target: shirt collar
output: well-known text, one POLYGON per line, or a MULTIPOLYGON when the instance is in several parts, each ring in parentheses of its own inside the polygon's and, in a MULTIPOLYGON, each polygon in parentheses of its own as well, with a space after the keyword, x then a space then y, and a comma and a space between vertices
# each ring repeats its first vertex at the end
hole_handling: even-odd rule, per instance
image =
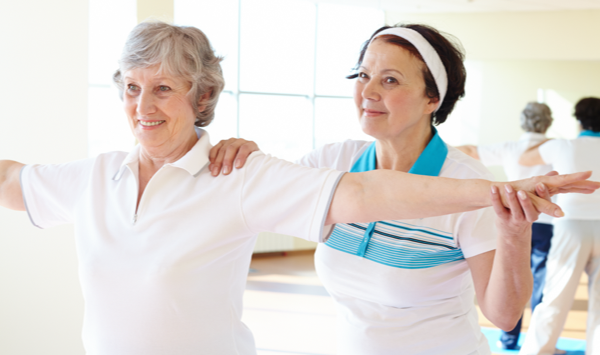
POLYGON ((521 141, 527 141, 533 139, 546 139, 546 135, 542 133, 532 132, 526 132, 521 135, 519 139, 521 141))
MULTIPOLYGON (((194 176, 209 162, 208 158, 209 152, 212 147, 210 143, 208 132, 195 126, 196 133, 199 139, 193 147, 180 159, 173 163, 166 164, 167 166, 171 166, 183 169, 194 176)), ((113 178, 113 180, 120 180, 128 166, 133 172, 139 163, 140 146, 139 144, 134 147, 124 159, 119 169, 113 178)))
MULTIPOLYGON (((448 149, 444 141, 440 138, 436 129, 433 126, 434 135, 424 150, 409 171, 412 174, 432 176, 438 176, 446 159, 448 153, 448 149)), ((373 142, 355 163, 350 171, 351 172, 361 172, 376 170, 376 142, 373 142)))
POLYGON ((600 132, 596 132, 589 130, 583 130, 579 135, 579 137, 585 137, 583 136, 592 137, 600 137, 600 132))

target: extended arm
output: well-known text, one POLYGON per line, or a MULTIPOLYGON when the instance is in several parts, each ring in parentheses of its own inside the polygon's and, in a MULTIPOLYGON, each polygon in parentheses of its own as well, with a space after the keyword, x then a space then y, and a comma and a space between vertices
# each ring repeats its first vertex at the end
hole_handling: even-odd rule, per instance
POLYGON ((21 211, 25 211, 25 207, 20 184, 20 171, 24 165, 14 161, 4 160, 0 160, 0 206, 14 210, 21 211))
POLYGON ((475 159, 480 160, 480 158, 478 152, 477 146, 473 145, 463 145, 454 147, 475 159))
POLYGON ((550 195, 567 192, 591 193, 600 187, 600 183, 585 180, 591 176, 591 172, 564 175, 544 176, 510 182, 495 182, 479 179, 457 179, 423 176, 388 170, 377 170, 361 173, 348 173, 343 176, 334 195, 327 219, 326 224, 354 222, 369 222, 382 220, 423 218, 474 210, 492 205, 490 193, 492 186, 497 186, 504 206, 509 207, 506 195, 505 185, 510 184, 515 191, 525 190, 537 211, 561 218, 563 214, 558 206, 546 200, 534 195, 536 186, 541 183, 548 187, 550 195))
POLYGON ((531 147, 524 152, 521 156, 519 160, 520 165, 528 166, 541 165, 546 164, 542 158, 539 149, 540 146, 548 141, 548 139, 536 145, 531 147))

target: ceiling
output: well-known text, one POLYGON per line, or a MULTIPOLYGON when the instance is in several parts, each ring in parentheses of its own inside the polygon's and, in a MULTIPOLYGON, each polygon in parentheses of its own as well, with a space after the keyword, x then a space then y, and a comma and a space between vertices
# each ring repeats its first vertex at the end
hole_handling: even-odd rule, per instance
POLYGON ((438 13, 455 12, 496 12, 519 11, 549 11, 572 10, 600 9, 600 0, 315 0, 318 2, 328 2, 373 7, 389 11, 438 13))

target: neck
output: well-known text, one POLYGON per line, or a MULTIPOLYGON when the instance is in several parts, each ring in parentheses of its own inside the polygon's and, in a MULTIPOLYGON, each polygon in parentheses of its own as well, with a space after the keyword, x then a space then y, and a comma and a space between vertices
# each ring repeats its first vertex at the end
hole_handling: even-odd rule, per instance
POLYGON ((433 131, 428 120, 423 124, 416 125, 414 129, 405 130, 399 135, 390 139, 377 139, 377 169, 384 169, 408 172, 417 160, 430 141, 433 136, 433 131))
POLYGON ((145 175, 149 174, 151 176, 166 164, 172 163, 177 161, 190 151, 197 141, 197 136, 194 130, 192 135, 188 135, 175 145, 170 142, 157 146, 149 146, 141 145, 139 165, 140 173, 145 175))

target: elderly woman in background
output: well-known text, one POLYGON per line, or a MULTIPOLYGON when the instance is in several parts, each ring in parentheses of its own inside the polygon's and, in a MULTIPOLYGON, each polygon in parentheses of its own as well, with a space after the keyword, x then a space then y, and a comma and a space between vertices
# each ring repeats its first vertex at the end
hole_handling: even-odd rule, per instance
MULTIPOLYGON (((315 256, 316 270, 338 308, 338 352, 345 355, 388 354, 490 354, 490 348, 478 325, 478 314, 473 300, 475 295, 484 315, 497 326, 508 331, 514 328, 531 293, 532 279, 529 266, 531 224, 518 211, 495 208, 498 219, 490 209, 425 218, 381 220, 367 224, 358 217, 353 223, 338 223, 326 243, 318 245, 315 256)), ((376 139, 372 142, 347 140, 341 143, 329 144, 308 154, 299 163, 311 167, 336 169, 349 172, 386 171, 406 172, 422 176, 436 176, 460 179, 491 179, 492 175, 480 164, 443 142, 433 125, 443 124, 464 92, 466 73, 460 48, 432 27, 421 24, 379 28, 362 47, 355 73, 347 78, 355 80, 354 99, 360 124, 364 132, 376 139)), ((238 148, 242 146, 240 160, 256 146, 243 140, 222 141, 211 151, 212 169, 218 172, 222 165, 230 166, 238 148)))
POLYGON ((545 177, 507 184, 492 183, 482 179, 466 181, 420 177, 398 172, 375 172, 360 174, 346 174, 330 169, 312 169, 299 166, 258 153, 252 155, 244 168, 225 178, 213 178, 207 168, 210 145, 207 133, 199 128, 210 124, 223 83, 219 57, 215 56, 206 37, 197 28, 173 26, 159 22, 139 24, 129 35, 114 80, 120 89, 131 130, 140 144, 130 152, 110 152, 97 157, 58 165, 25 165, 12 161, 0 161, 0 206, 28 212, 33 224, 43 228, 74 222, 85 311, 82 340, 89 355, 256 354, 252 333, 241 321, 243 291, 256 234, 261 231, 284 233, 315 241, 324 240, 326 225, 352 221, 368 222, 380 219, 426 217, 480 208, 493 204, 503 210, 502 201, 523 221, 537 219, 538 210, 553 213, 558 206, 531 194, 541 181, 552 193, 585 189, 593 191, 600 185, 583 181, 589 174, 545 177))
MULTIPOLYGON (((525 132, 518 141, 514 141, 482 146, 467 145, 456 147, 474 158, 479 160, 486 166, 502 165, 509 180, 516 180, 549 173, 552 169, 551 165, 524 166, 519 164, 519 160, 522 154, 529 148, 547 140, 546 133, 553 121, 551 110, 545 103, 528 102, 520 117, 521 127, 525 132)), ((553 229, 551 216, 543 214, 532 226, 531 249, 531 269, 533 276, 533 290, 530 301, 531 311, 541 302, 546 274, 546 262, 551 243, 553 229)), ((517 349, 521 328, 522 317, 513 330, 503 331, 498 346, 505 349, 517 349)), ((565 353, 557 349, 554 353, 565 353)))
MULTIPOLYGON (((566 218, 554 220, 554 235, 548 258, 546 283, 543 291, 544 297, 533 313, 528 331, 520 354, 552 354, 564 325, 575 296, 584 269, 588 276, 588 293, 587 334, 586 355, 600 354, 600 192, 585 196, 558 197, 558 201, 564 209, 566 218)), ((576 104, 574 115, 579 122, 582 131, 576 140, 556 139, 543 142, 527 150, 520 159, 520 163, 527 166, 550 164, 557 172, 566 173, 582 169, 593 171, 591 180, 600 181, 600 99, 591 97, 582 99, 576 104)))

